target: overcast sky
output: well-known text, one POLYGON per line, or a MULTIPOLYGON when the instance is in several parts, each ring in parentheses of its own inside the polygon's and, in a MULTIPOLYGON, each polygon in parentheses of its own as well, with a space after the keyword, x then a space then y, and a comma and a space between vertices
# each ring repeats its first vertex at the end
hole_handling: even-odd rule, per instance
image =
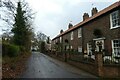
POLYGON ((60 30, 63 29, 65 31, 68 27, 69 22, 72 21, 73 26, 74 25, 82 21, 82 19, 83 13, 87 12, 91 17, 91 10, 93 7, 97 7, 98 11, 99 11, 107 7, 117 1, 119 0, 26 0, 29 4, 31 8, 32 8, 34 12, 37 12, 35 16, 34 25, 33 23, 35 31, 35 32, 40 31, 44 33, 48 36, 50 36, 51 39, 58 35, 60 30))

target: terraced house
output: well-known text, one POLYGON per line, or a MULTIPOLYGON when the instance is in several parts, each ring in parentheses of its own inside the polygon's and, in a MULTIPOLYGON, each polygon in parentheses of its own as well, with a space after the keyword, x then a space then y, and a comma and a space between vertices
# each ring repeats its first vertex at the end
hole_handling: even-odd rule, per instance
POLYGON ((90 18, 88 13, 84 13, 83 17, 83 21, 73 26, 71 23, 68 25, 68 29, 65 31, 61 30, 59 35, 58 35, 53 39, 52 40, 52 45, 59 44, 57 43, 62 43, 62 47, 61 50, 63 50, 72 49, 84 54, 91 55, 94 59, 94 51, 98 51, 103 52, 103 53, 105 56, 109 56, 112 55, 114 57, 119 56, 120 58, 120 1, 119 1, 115 3, 102 10, 98 12, 97 8, 96 7, 91 10, 91 12, 92 16, 90 18))

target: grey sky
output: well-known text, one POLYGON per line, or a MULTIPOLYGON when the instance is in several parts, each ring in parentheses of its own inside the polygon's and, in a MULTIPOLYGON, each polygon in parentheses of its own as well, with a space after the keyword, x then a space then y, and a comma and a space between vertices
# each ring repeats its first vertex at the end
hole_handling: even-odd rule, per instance
POLYGON ((37 12, 35 16, 34 25, 33 23, 36 32, 39 31, 40 31, 46 34, 46 35, 52 37, 50 38, 54 38, 57 34, 58 35, 60 30, 63 29, 64 31, 69 27, 67 27, 69 22, 72 21, 73 26, 74 25, 82 21, 82 19, 83 13, 87 12, 91 17, 91 11, 92 7, 97 7, 98 11, 99 11, 105 8, 115 2, 119 0, 83 0, 85 1, 81 0, 26 0, 29 4, 31 8, 32 8, 34 12, 37 12))

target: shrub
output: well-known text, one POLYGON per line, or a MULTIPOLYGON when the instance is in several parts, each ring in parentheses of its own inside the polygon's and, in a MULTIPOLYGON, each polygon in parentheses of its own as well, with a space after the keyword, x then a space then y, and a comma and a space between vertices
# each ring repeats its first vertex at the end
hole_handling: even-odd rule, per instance
POLYGON ((18 55, 20 50, 19 51, 19 46, 13 45, 14 44, 4 43, 3 41, 2 46, 2 56, 5 56, 14 57, 18 55))
POLYGON ((98 38, 100 38, 102 35, 102 33, 100 29, 94 29, 93 34, 95 36, 98 38))
POLYGON ((13 45, 9 45, 9 50, 8 55, 9 57, 13 57, 18 56, 20 49, 19 51, 19 46, 13 45))
POLYGON ((41 52, 44 53, 45 53, 46 49, 45 46, 45 42, 41 42, 41 52))
POLYGON ((2 44, 2 56, 4 56, 8 54, 8 50, 9 44, 4 42, 2 44))
POLYGON ((25 52, 26 50, 24 46, 21 46, 19 47, 21 52, 25 52))
POLYGON ((104 63, 107 64, 109 64, 113 62, 109 59, 105 59, 104 63))

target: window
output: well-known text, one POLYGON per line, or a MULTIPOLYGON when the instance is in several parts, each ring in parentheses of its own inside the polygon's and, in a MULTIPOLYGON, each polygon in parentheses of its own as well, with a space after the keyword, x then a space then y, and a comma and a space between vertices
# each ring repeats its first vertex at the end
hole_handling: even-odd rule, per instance
POLYGON ((58 40, 56 38, 55 42, 57 43, 58 40))
POLYGON ((113 56, 116 56, 120 55, 120 40, 112 40, 112 48, 113 56))
POLYGON ((54 39, 53 43, 55 44, 56 41, 54 39))
POLYGON ((62 37, 60 37, 60 43, 62 43, 62 37))
POLYGON ((78 52, 82 53, 82 47, 78 46, 78 52))
POLYGON ((81 27, 80 29, 79 27, 78 32, 78 38, 82 37, 81 27))
POLYGON ((72 45, 70 48, 73 49, 72 45))
POLYGON ((69 49, 69 45, 67 45, 66 47, 67 51, 69 49))
POLYGON ((73 32, 71 32, 71 40, 73 40, 73 32))
POLYGON ((119 11, 116 11, 110 14, 111 29, 115 28, 120 27, 120 20, 119 11))
POLYGON ((92 45, 89 43, 87 43, 87 51, 88 55, 92 55, 92 45))

